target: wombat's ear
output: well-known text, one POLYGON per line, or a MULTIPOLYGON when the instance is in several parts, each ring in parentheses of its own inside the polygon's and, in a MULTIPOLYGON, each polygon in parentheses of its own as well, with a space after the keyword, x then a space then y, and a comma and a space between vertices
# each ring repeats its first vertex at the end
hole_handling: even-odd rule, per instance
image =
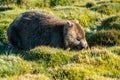
POLYGON ((69 21, 67 21, 66 25, 67 27, 71 27, 72 25, 73 24, 69 21))
POLYGON ((72 22, 71 21, 67 21, 64 26, 64 30, 65 32, 69 29, 68 28, 72 27, 72 22))

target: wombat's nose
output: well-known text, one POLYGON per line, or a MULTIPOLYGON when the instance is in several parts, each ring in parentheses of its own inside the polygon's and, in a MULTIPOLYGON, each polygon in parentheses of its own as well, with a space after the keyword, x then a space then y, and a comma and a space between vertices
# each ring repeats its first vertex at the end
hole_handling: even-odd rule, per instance
POLYGON ((88 47, 84 45, 80 45, 76 47, 81 50, 88 47))
POLYGON ((88 45, 87 42, 84 46, 84 48, 88 48, 88 45))
POLYGON ((82 42, 76 47, 81 50, 81 49, 88 48, 88 44, 87 41, 86 41, 82 40, 84 41, 80 41, 82 42))

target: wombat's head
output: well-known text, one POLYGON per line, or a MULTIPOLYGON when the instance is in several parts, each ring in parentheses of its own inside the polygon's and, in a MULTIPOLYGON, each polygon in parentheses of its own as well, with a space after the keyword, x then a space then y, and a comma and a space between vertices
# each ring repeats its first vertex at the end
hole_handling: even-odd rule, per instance
POLYGON ((88 46, 85 36, 85 33, 82 26, 79 24, 79 21, 68 21, 64 27, 64 38, 65 48, 76 49, 80 50, 84 48, 87 48, 88 46))

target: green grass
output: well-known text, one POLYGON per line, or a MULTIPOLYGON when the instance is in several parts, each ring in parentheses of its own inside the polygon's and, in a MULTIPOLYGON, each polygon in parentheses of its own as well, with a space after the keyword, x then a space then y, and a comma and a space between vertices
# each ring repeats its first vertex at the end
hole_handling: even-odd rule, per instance
POLYGON ((100 23, 100 19, 102 19, 105 15, 100 16, 102 15, 97 12, 94 12, 84 7, 80 7, 70 6, 57 6, 52 9, 55 15, 61 18, 66 19, 73 20, 77 19, 81 24, 83 27, 93 27, 99 24, 100 23))
POLYGON ((0 77, 7 77, 8 75, 11 76, 16 75, 20 75, 25 73, 29 73, 32 69, 31 64, 26 61, 21 59, 21 58, 16 56, 10 55, 6 56, 8 55, 0 55, 0 67, 1 65, 0 70, 0 77))
POLYGON ((91 10, 94 10, 99 12, 100 13, 108 15, 115 15, 120 12, 119 7, 120 7, 120 3, 112 3, 108 2, 106 3, 99 4, 96 6, 91 8, 91 10))
POLYGON ((100 30, 102 31, 98 31, 88 36, 90 37, 87 37, 87 40, 90 46, 98 45, 105 46, 111 46, 120 45, 120 36, 119 38, 120 34, 120 32, 119 34, 120 30, 100 30))
POLYGON ((5 78, 1 78, 0 80, 7 80, 5 79, 10 80, 32 80, 30 79, 35 80, 50 80, 49 77, 45 76, 45 74, 26 74, 24 75, 14 76, 5 78))
POLYGON ((104 47, 94 47, 90 49, 79 51, 72 51, 53 48, 42 46, 43 47, 38 47, 30 51, 22 51, 16 50, 18 52, 15 52, 15 49, 8 55, 1 55, 0 58, 0 62, 2 70, 0 76, 2 77, 1 79, 6 77, 7 78, 11 78, 12 75, 14 80, 18 75, 22 75, 18 77, 20 78, 24 78, 24 75, 29 74, 33 77, 37 75, 38 79, 39 77, 39 75, 44 74, 43 77, 49 77, 49 79, 64 79, 73 80, 90 79, 94 79, 94 75, 95 77, 96 75, 107 79, 111 78, 112 79, 119 79, 120 77, 120 57, 118 52, 116 52, 114 47, 109 49, 104 47))
POLYGON ((102 22, 101 29, 110 30, 108 29, 113 29, 120 30, 120 15, 116 16, 114 16, 106 19, 102 22))
POLYGON ((90 46, 93 45, 89 49, 85 49, 80 51, 74 51, 65 50, 57 48, 52 48, 47 46, 43 46, 37 47, 28 51, 22 51, 15 48, 9 46, 9 42, 7 41, 7 37, 6 33, 7 29, 12 21, 14 20, 17 15, 23 12, 30 10, 31 9, 21 9, 16 7, 11 10, 1 11, 0 12, 0 41, 3 45, 0 44, 0 80, 31 80, 29 79, 36 80, 119 80, 120 78, 120 49, 119 45, 120 43, 119 20, 120 22, 118 13, 114 12, 114 10, 119 10, 113 6, 119 6, 117 1, 112 3, 110 1, 108 5, 108 2, 100 2, 96 2, 96 5, 95 5, 90 8, 86 8, 86 2, 81 1, 79 5, 76 1, 73 6, 57 6, 49 8, 34 8, 34 9, 45 12, 50 13, 60 18, 65 19, 71 19, 69 20, 75 19, 79 20, 80 24, 84 27, 86 33, 86 37, 88 42, 90 46), (103 8, 102 3, 113 7, 113 13, 108 14, 109 10, 106 14, 105 11, 104 6, 103 8), (99 12, 99 9, 103 9, 103 13, 99 12), (95 8, 98 10, 91 10, 91 8, 95 8), (96 7, 100 5, 101 8, 96 7))

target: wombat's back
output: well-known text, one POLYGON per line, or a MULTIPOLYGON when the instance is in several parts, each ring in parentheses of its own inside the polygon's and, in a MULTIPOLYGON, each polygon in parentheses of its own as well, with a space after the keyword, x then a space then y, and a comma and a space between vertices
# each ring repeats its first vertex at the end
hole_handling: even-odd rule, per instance
POLYGON ((19 15, 13 22, 8 29, 7 33, 8 35, 8 39, 11 44, 16 47, 20 49, 23 49, 27 50, 35 47, 35 46, 44 45, 48 45, 55 46, 56 48, 57 44, 59 46, 63 46, 63 42, 61 37, 63 37, 62 34, 63 36, 62 32, 63 34, 63 28, 62 28, 66 22, 66 21, 53 16, 54 15, 39 12, 35 11, 28 11, 30 12, 26 12, 19 15), (59 40, 56 40, 55 41, 56 38, 54 37, 58 37, 59 40), (54 40, 54 42, 50 42, 53 41, 50 39, 54 39, 54 40), (56 34, 55 36, 53 35, 56 34), (60 42, 58 43, 57 43, 58 42, 60 42))

